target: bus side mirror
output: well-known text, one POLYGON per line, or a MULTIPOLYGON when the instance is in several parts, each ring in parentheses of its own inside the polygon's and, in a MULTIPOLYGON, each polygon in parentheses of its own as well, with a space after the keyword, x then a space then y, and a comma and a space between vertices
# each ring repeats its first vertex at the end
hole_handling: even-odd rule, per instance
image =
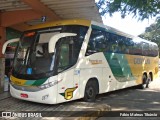
POLYGON ((60 38, 71 36, 75 36, 78 34, 72 33, 59 33, 55 35, 50 38, 49 42, 48 46, 49 44, 48 49, 49 47, 48 51, 49 49, 49 53, 54 53, 55 51, 54 52, 56 43, 60 38))
POLYGON ((11 39, 7 41, 3 44, 2 50, 2 54, 4 54, 6 50, 8 44, 11 43, 17 42, 21 39, 17 38, 14 38, 16 39, 11 39))

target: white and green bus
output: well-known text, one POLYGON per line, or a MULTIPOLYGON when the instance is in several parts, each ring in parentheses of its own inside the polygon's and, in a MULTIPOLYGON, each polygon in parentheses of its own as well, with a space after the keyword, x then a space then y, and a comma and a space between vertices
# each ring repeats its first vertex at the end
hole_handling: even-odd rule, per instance
POLYGON ((158 47, 156 43, 150 42, 124 33, 112 28, 96 22, 87 20, 80 20, 65 20, 41 24, 32 27, 24 32, 20 38, 8 41, 3 45, 3 54, 8 43, 14 42, 18 42, 15 54, 12 72, 12 76, 10 78, 10 92, 13 97, 24 100, 48 104, 55 104, 65 102, 82 98, 86 101, 95 101, 96 95, 132 86, 141 85, 143 88, 148 87, 149 82, 156 78, 158 75, 158 47))

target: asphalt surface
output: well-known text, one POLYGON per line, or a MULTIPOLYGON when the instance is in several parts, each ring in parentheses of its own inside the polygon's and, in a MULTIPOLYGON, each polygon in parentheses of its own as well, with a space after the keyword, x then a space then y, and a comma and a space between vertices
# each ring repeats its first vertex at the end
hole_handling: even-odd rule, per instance
POLYGON ((117 91, 109 93, 107 93, 103 95, 99 95, 97 101, 98 102, 105 104, 105 103, 111 106, 113 113, 114 114, 115 111, 115 117, 113 117, 114 115, 108 115, 107 117, 101 117, 97 119, 100 120, 106 120, 104 119, 111 120, 151 120, 160 120, 160 116, 157 117, 156 114, 160 115, 160 78, 157 79, 150 83, 149 88, 145 89, 140 89, 136 87, 133 87, 117 91), (142 112, 143 116, 142 117, 140 116, 130 116, 131 113, 136 113, 136 112, 141 114, 142 112), (145 116, 144 112, 145 113, 152 113, 151 116, 145 116), (122 113, 127 113, 130 115, 128 116, 123 116, 122 113))
POLYGON ((150 84, 149 88, 143 90, 136 87, 133 87, 121 90, 108 93, 107 93, 103 95, 99 95, 97 101, 97 102, 104 103, 105 103, 111 106, 113 112, 114 111, 146 111, 160 111, 160 80, 156 80, 150 84))

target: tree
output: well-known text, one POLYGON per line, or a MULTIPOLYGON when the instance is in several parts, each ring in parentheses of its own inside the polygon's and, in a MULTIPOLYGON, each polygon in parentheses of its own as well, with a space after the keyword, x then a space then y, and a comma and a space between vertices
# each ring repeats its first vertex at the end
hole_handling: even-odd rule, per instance
POLYGON ((121 13, 121 17, 123 18, 127 15, 129 14, 133 14, 134 17, 138 17, 139 20, 142 20, 147 19, 151 17, 156 17, 154 16, 160 15, 160 0, 100 0, 97 2, 97 6, 99 9, 100 13, 102 16, 108 13, 112 16, 113 13, 115 12, 119 12, 121 13))
POLYGON ((151 25, 145 29, 145 33, 144 33, 138 36, 140 37, 153 42, 157 43, 160 49, 160 17, 158 17, 155 23, 151 25))

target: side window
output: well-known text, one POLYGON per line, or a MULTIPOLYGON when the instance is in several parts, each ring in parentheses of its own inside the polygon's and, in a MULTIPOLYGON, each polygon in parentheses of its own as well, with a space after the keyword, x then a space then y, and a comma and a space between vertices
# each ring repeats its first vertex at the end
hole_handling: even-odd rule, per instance
POLYGON ((158 53, 159 50, 157 45, 153 45, 153 54, 154 58, 155 56, 159 56, 158 55, 159 51, 158 53))
POLYGON ((149 43, 142 43, 142 55, 144 56, 148 56, 149 54, 149 43))
POLYGON ((105 41, 104 39, 105 48, 104 52, 110 52, 121 53, 128 54, 129 53, 129 49, 126 47, 129 45, 127 45, 129 41, 128 42, 127 38, 122 36, 107 32, 105 34, 105 41))
POLYGON ((151 43, 149 46, 149 51, 148 56, 154 56, 153 47, 154 49, 154 47, 151 43))
POLYGON ((142 41, 141 43, 139 39, 133 39, 134 43, 133 49, 133 53, 131 54, 136 55, 142 55, 142 41))
POLYGON ((111 51, 116 53, 117 52, 119 51, 118 43, 117 39, 118 41, 117 37, 118 36, 112 33, 110 33, 110 37, 111 47, 111 51))
POLYGON ((127 41, 131 39, 123 36, 120 36, 119 45, 120 43, 121 53, 125 54, 129 54, 129 49, 128 45, 127 45, 129 41, 127 41))
POLYGON ((118 53, 123 54, 127 53, 126 44, 125 43, 126 37, 120 36, 121 35, 116 35, 115 40, 115 45, 116 47, 115 52, 118 53))
POLYGON ((85 56, 90 55, 97 52, 102 52, 105 48, 104 41, 105 37, 103 31, 95 29, 92 29, 91 35, 89 41, 87 48, 86 54, 87 55, 85 56))
POLYGON ((125 41, 126 47, 127 51, 126 49, 127 53, 128 54, 133 54, 134 53, 133 49, 134 43, 132 38, 126 38, 126 43, 125 41))
POLYGON ((110 34, 111 33, 107 32, 105 33, 104 46, 105 47, 104 52, 112 52, 112 44, 111 46, 112 42, 111 44, 110 34))
POLYGON ((109 41, 111 48, 111 52, 118 53, 125 53, 126 51, 126 46, 124 42, 124 41, 126 38, 122 36, 111 33, 109 33, 110 35, 110 43, 109 41))

